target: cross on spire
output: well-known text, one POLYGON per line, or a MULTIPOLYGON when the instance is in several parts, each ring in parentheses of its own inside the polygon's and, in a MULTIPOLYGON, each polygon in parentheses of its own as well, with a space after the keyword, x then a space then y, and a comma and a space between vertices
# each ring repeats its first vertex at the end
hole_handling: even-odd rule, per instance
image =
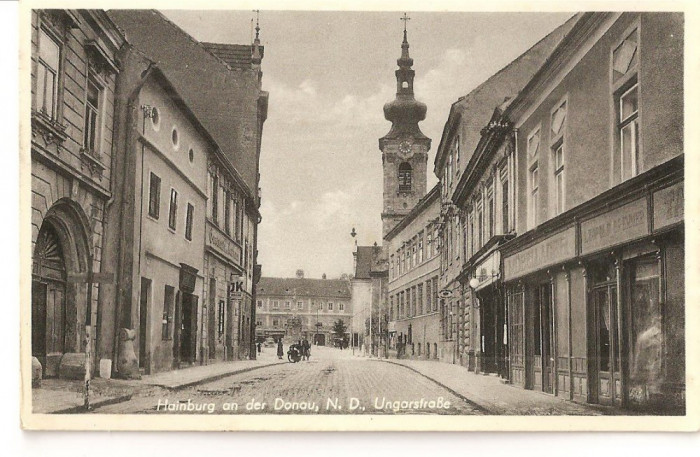
POLYGON ((407 13, 405 12, 404 11, 403 15, 404 16, 399 19, 404 22, 404 32, 406 32, 407 28, 407 21, 411 20, 411 18, 407 16, 407 13))
POLYGON ((259 16, 260 10, 258 9, 254 10, 252 10, 255 14, 256 12, 256 23, 255 32, 256 30, 255 37, 257 39, 259 39, 259 33, 260 29, 259 24, 259 16))

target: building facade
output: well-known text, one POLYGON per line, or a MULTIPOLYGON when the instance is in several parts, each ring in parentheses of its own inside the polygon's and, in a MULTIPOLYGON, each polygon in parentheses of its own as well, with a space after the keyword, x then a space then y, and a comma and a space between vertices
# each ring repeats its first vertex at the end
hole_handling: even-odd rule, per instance
POLYGON ((507 376, 507 356, 506 317, 501 279, 499 245, 513 235, 515 211, 512 148, 499 121, 498 115, 531 78, 576 21, 575 17, 553 31, 508 65, 452 104, 435 159, 435 173, 440 179, 442 203, 439 223, 442 248, 440 259, 440 308, 442 336, 448 354, 445 361, 459 363, 473 371, 495 373, 507 376))
POLYGON ((683 151, 683 15, 674 13, 585 13, 539 71, 503 113, 502 122, 512 122, 515 134, 516 202, 515 227, 518 236, 501 247, 509 319, 510 376, 515 385, 579 401, 631 407, 682 410, 685 402, 683 151))
POLYGON ((437 224, 440 214, 440 186, 435 186, 385 237, 386 249, 389 255, 389 281, 388 285, 389 335, 390 348, 395 351, 398 358, 415 358, 438 359, 445 351, 442 342, 441 320, 439 315, 438 282, 440 261, 438 245, 439 241, 439 229, 437 224))
POLYGON ((125 39, 104 12, 93 10, 31 10, 31 188, 32 294, 32 355, 42 363, 44 376, 58 376, 63 364, 73 359, 84 360, 86 345, 99 354, 93 361, 109 355, 111 332, 100 332, 99 325, 104 315, 113 312, 113 308, 98 308, 98 300, 103 291, 99 273, 112 272, 110 263, 103 260, 103 235, 107 225, 115 221, 107 219, 106 213, 114 195, 111 185, 113 178, 113 115, 115 85, 119 71, 116 56, 125 39), (87 330, 98 325, 98 330, 90 335, 87 330))
MULTIPOLYGON (((201 250, 190 247, 191 254, 199 259, 186 263, 188 273, 179 281, 188 280, 194 283, 196 303, 177 308, 172 318, 177 328, 190 326, 182 340, 172 342, 178 348, 187 340, 192 339, 186 352, 173 351, 171 367, 186 363, 208 364, 215 361, 254 357, 255 293, 255 280, 259 278, 260 268, 257 264, 257 226, 259 222, 258 167, 263 123, 266 119, 268 94, 261 88, 263 50, 257 33, 252 45, 222 45, 197 41, 158 12, 149 10, 113 10, 108 13, 124 32, 134 51, 151 61, 167 79, 178 96, 178 100, 189 109, 192 120, 199 124, 198 133, 209 135, 209 147, 197 149, 183 143, 175 149, 176 161, 170 160, 169 166, 204 199, 193 213, 197 221, 193 236, 201 234, 201 250), (191 317, 185 315, 189 309, 191 317)), ((168 369, 168 356, 163 355, 153 370, 168 369)), ((135 323, 122 319, 119 325, 124 328, 135 328, 135 323)), ((163 329, 167 319, 163 313, 163 329)), ((195 140, 188 137, 177 141, 195 140)), ((167 139, 175 145, 174 137, 167 139)), ((173 256, 177 249, 167 253, 173 256)))
POLYGON ((304 278, 302 272, 295 278, 276 278, 262 277, 258 284, 258 295, 256 303, 256 335, 259 341, 267 338, 282 339, 287 342, 293 342, 304 338, 314 345, 333 346, 340 342, 347 343, 351 331, 352 309, 350 281, 344 280, 304 278), (334 324, 341 319, 346 326, 342 336, 334 331, 334 324))
POLYGON ((355 270, 354 275, 351 280, 352 305, 351 336, 350 344, 353 350, 360 350, 363 354, 381 356, 385 356, 389 341, 389 309, 386 304, 386 295, 388 283, 388 270, 385 252, 382 246, 358 246, 353 254, 355 270))

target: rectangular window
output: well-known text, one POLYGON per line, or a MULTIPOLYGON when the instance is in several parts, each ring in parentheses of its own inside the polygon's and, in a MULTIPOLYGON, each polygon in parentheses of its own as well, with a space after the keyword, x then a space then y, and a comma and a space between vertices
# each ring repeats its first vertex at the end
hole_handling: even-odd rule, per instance
POLYGON ((339 306, 339 311, 344 311, 344 303, 339 303, 338 308, 339 306))
POLYGON ((563 142, 556 143, 553 149, 554 159, 554 170, 555 192, 555 215, 561 214, 564 210, 564 161, 563 142))
POLYGON ((333 306, 334 306, 333 302, 328 302, 328 311, 333 311, 333 306))
POLYGON ((417 287, 417 312, 420 316, 424 313, 423 302, 423 286, 424 285, 420 284, 417 287))
POLYGON ((529 219, 530 227, 534 227, 537 223, 538 217, 538 194, 539 184, 538 165, 536 161, 530 169, 529 174, 529 219))
POLYGON ((454 147, 455 149, 455 162, 456 170, 459 171, 460 157, 460 138, 461 137, 457 136, 454 147))
POLYGON ((285 301, 285 309, 291 309, 291 302, 289 301, 285 301))
POLYGON ((170 201, 169 214, 169 226, 171 229, 176 230, 177 222, 177 202, 178 194, 175 189, 171 189, 170 201))
POLYGON ((438 278, 436 277, 432 279, 433 283, 433 311, 437 311, 438 307, 438 278))
POLYGON ((298 301, 297 304, 297 309, 302 310, 303 308, 303 301, 298 301))
POLYGON ((272 308, 275 309, 279 309, 279 302, 277 300, 273 300, 272 303, 272 308))
POLYGON ((279 319, 275 318, 273 318, 272 321, 272 326, 274 327, 278 327, 279 325, 279 319))
POLYGON ((620 139, 620 153, 622 180, 625 180, 635 176, 639 173, 639 133, 638 110, 638 85, 636 84, 623 93, 619 98, 619 116, 618 127, 620 139))
POLYGON ((160 198, 161 180, 158 176, 151 172, 150 174, 149 195, 149 204, 148 215, 156 219, 160 218, 159 217, 160 203, 160 198))
POLYGON ((564 209, 564 139, 565 127, 567 116, 567 102, 565 101, 559 104, 552 114, 551 119, 551 138, 550 143, 553 156, 554 197, 553 206, 554 215, 560 214, 564 209))
POLYGON ((167 340, 171 339, 171 325, 174 313, 174 295, 175 297, 174 287, 166 285, 164 289, 164 299, 162 319, 162 339, 167 340))
POLYGON ((224 229, 226 234, 230 236, 231 234, 231 197, 229 192, 224 191, 224 229))
POLYGON ((84 124, 84 140, 83 145, 86 150, 93 152, 98 152, 99 140, 100 89, 92 79, 88 76, 84 124))
POLYGON ((488 221, 487 225, 486 230, 487 239, 489 239, 494 235, 495 213, 495 209, 493 193, 493 188, 489 187, 487 191, 487 197, 486 210, 488 213, 488 221))
POLYGON ((422 231, 418 234, 418 264, 422 263, 424 259, 424 246, 423 242, 424 234, 422 231))
POLYGON ((502 178, 501 187, 501 196, 502 202, 501 201, 502 220, 502 233, 504 234, 508 233, 509 229, 509 200, 508 195, 509 191, 508 184, 508 180, 507 176, 502 178))
POLYGON ((211 205, 212 209, 212 218, 214 223, 218 225, 218 220, 219 194, 218 196, 219 190, 219 182, 218 177, 215 173, 212 178, 212 182, 211 197, 212 201, 211 205))
POLYGON ((36 109, 52 119, 56 119, 57 92, 58 88, 57 83, 59 71, 60 53, 60 47, 58 43, 49 36, 47 32, 42 29, 39 33, 37 70, 37 85, 35 97, 36 109))
POLYGON ((185 238, 191 241, 192 239, 193 220, 194 216, 194 206, 188 202, 186 217, 185 238))
POLYGON ((263 301, 261 300, 257 300, 257 307, 258 309, 262 309, 263 305, 263 301))
POLYGON ((426 293, 426 312, 428 312, 432 311, 432 284, 430 280, 429 280, 425 283, 426 293))

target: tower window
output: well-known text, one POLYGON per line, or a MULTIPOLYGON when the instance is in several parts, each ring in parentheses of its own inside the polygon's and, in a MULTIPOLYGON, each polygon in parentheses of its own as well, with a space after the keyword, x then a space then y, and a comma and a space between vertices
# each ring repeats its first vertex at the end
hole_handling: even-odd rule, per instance
POLYGON ((403 81, 401 85, 403 89, 407 89, 408 87, 409 86, 407 81, 403 81))
POLYGON ((412 168, 409 163, 404 162, 400 164, 398 174, 399 188, 399 192, 410 192, 412 189, 412 168))

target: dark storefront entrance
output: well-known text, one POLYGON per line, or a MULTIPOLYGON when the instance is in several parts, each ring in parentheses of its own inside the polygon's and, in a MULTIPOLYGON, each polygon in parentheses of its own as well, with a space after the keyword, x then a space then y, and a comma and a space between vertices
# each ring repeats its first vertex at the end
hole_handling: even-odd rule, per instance
POLYGON ((508 353, 507 340, 504 335, 506 327, 506 313, 504 303, 501 292, 494 285, 483 289, 477 292, 480 307, 481 351, 481 366, 480 371, 487 373, 495 373, 504 378, 508 377, 507 357, 508 353))

